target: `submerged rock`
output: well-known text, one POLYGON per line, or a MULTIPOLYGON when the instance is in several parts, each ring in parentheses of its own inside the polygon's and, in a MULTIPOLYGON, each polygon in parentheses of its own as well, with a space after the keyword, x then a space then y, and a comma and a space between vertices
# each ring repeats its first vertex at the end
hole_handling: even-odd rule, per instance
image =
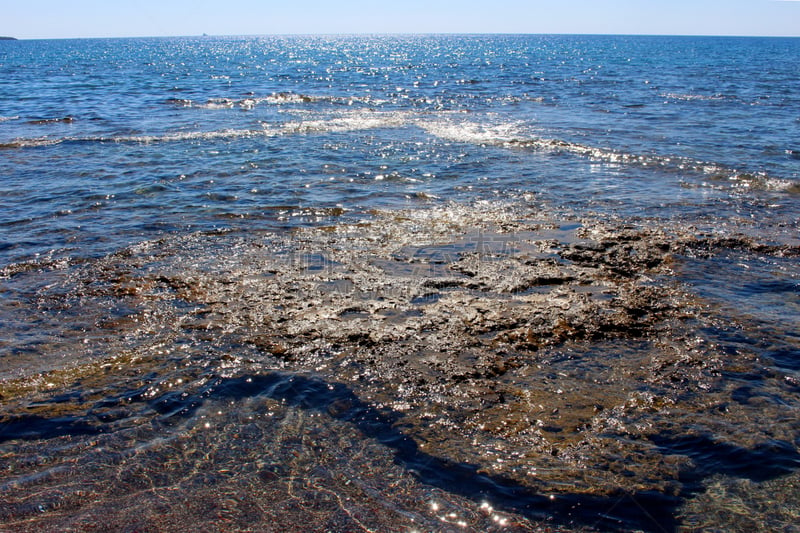
MULTIPOLYGON (((85 311, 74 318, 76 329, 98 332, 79 344, 84 361, 39 378, 25 377, 4 382, 2 420, 16 429, 26 419, 56 417, 90 437, 138 418, 190 416, 213 398, 292 398, 386 443, 409 465, 423 459, 438 465, 466 464, 470 476, 485 475, 514 490, 596 498, 627 494, 686 495, 700 489, 704 479, 719 472, 735 472, 734 457, 763 462, 765 441, 785 451, 785 466, 795 464, 789 449, 799 422, 786 423, 782 409, 798 401, 780 392, 791 383, 778 374, 763 374, 754 354, 722 350, 710 334, 719 323, 703 302, 678 283, 672 272, 683 254, 706 254, 744 242, 704 239, 678 227, 636 227, 585 220, 580 224, 544 220, 544 215, 480 205, 380 213, 360 222, 297 230, 291 235, 202 234, 142 244, 87 264, 62 266, 49 272, 53 279, 29 297, 40 310, 57 314, 76 301, 85 311), (756 375, 773 392, 745 397, 730 375, 756 375), (301 380, 286 389, 266 377, 276 371, 320 379, 331 388, 301 380), (754 408, 760 417, 785 421, 767 433, 754 423, 754 408), (723 447, 718 455, 695 453, 695 447, 713 442, 723 447), (368 411, 373 422, 359 418, 368 411)), ((7 269, 6 280, 37 274, 34 267, 7 269)), ((66 339, 53 350, 73 350, 66 339)), ((258 474, 270 481, 280 476, 271 472, 258 474)))

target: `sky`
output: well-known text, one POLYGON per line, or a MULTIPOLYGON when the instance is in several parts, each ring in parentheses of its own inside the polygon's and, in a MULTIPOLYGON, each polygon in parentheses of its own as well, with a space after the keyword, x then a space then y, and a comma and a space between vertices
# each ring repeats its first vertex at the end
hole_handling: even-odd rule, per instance
POLYGON ((600 34, 726 35, 800 36, 800 0, 404 0, 392 2, 377 0, 28 0, 0 0, 0 35, 27 38, 124 37, 143 36, 305 34, 421 33, 545 33, 600 34))

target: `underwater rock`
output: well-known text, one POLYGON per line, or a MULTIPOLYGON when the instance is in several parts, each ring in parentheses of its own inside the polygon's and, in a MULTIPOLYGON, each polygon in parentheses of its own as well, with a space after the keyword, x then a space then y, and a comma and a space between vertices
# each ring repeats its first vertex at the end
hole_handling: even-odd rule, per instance
MULTIPOLYGON (((210 400, 260 401, 267 396, 318 408, 322 415, 352 423, 365 434, 403 444, 394 453, 411 461, 423 457, 437 465, 469 465, 470 476, 491 476, 527 494, 542 492, 605 502, 622 494, 658 495, 653 506, 700 489, 711 475, 738 475, 736 456, 766 462, 766 450, 780 450, 782 468, 770 470, 770 478, 797 468, 791 424, 776 425, 768 434, 753 425, 759 417, 781 417, 796 396, 791 379, 762 367, 753 353, 721 349, 711 335, 721 325, 703 302, 674 278, 682 257, 710 256, 732 248, 782 256, 787 247, 770 247, 735 236, 701 238, 689 228, 620 225, 592 220, 542 223, 543 215, 478 206, 452 206, 417 211, 376 213, 354 224, 344 218, 335 226, 301 228, 288 235, 197 234, 141 244, 94 261, 10 268, 1 272, 7 284, 22 276, 41 276, 40 290, 17 297, 57 321, 72 312, 76 337, 36 347, 36 358, 75 349, 77 363, 44 375, 5 380, 0 418, 12 438, 96 436, 141 419, 193 418, 210 400), (751 393, 736 380, 741 378, 770 384, 772 392, 751 393), (356 405, 371 412, 372 422, 358 419, 356 405), (284 383, 271 376, 276 371, 290 375, 284 383)), ((282 475, 262 468, 257 478, 274 484, 282 475)), ((6 314, 21 313, 26 305, 8 305, 6 314)))

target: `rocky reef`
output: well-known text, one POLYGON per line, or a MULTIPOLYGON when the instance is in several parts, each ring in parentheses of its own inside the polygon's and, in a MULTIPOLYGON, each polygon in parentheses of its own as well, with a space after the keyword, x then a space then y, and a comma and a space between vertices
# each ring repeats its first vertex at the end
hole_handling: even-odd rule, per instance
POLYGON ((93 261, 19 264, 2 271, 8 288, 21 276, 43 276, 37 292, 17 295, 4 311, 24 329, 25 307, 36 304, 39 328, 69 314, 73 332, 29 351, 58 353, 51 372, 4 377, 1 419, 3 440, 108 434, 138 419, 194 417, 206 402, 260 397, 313 409, 342 422, 383 445, 421 481, 476 501, 487 498, 522 520, 557 520, 582 527, 668 527, 680 499, 701 491, 706 478, 722 474, 761 483, 795 471, 800 464, 796 443, 799 428, 797 379, 765 364, 743 341, 736 350, 719 339, 733 328, 677 276, 684 258, 709 258, 727 249, 784 257, 799 255, 797 246, 759 243, 749 237, 700 235, 694 228, 590 219, 557 220, 543 212, 480 203, 404 211, 376 212, 362 220, 343 220, 341 210, 314 213, 328 221, 282 235, 220 232, 146 242, 93 261), (608 508, 624 499, 626 510, 608 508))

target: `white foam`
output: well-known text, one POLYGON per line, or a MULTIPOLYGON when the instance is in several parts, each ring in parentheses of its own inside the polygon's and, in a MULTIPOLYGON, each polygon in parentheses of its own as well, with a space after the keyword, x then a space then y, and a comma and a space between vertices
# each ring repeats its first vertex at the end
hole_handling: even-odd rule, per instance
POLYGON ((128 143, 143 143, 148 144, 160 142, 176 142, 198 140, 232 139, 241 138, 265 136, 270 137, 276 135, 274 131, 265 127, 261 129, 227 129, 212 131, 186 132, 182 132, 159 135, 126 136, 92 139, 86 140, 98 140, 111 142, 128 143))
POLYGON ((734 183, 734 187, 741 189, 746 189, 787 192, 797 192, 800 188, 798 182, 790 180, 771 177, 764 173, 751 174, 745 173, 734 173, 729 179, 734 183))
POLYGON ((309 104, 320 102, 351 106, 355 104, 378 106, 385 104, 386 100, 376 99, 370 96, 311 96, 299 93, 282 92, 264 96, 250 96, 240 99, 224 98, 210 98, 204 103, 199 103, 189 99, 182 99, 172 98, 165 102, 177 107, 212 110, 220 110, 236 108, 251 110, 260 105, 271 105, 275 106, 309 104))
POLYGON ((524 135, 523 122, 493 124, 491 125, 466 121, 450 120, 429 120, 419 119, 414 123, 431 135, 442 139, 480 145, 502 145, 519 141, 524 135))
MULTIPOLYGON (((342 111, 321 113, 306 109, 291 109, 291 115, 299 119, 272 125, 263 122, 259 129, 226 129, 211 131, 193 131, 168 133, 161 135, 144 135, 78 138, 40 138, 16 139, 8 143, 0 144, 1 148, 21 148, 51 146, 65 142, 103 142, 152 144, 161 142, 208 141, 227 139, 342 133, 368 130, 416 127, 438 139, 481 146, 493 146, 549 152, 556 154, 564 153, 613 164, 662 169, 678 173, 691 172, 712 176, 718 180, 727 180, 732 188, 794 192, 799 187, 796 181, 770 176, 764 173, 749 173, 723 165, 684 157, 634 154, 551 138, 539 137, 531 126, 522 121, 504 121, 495 115, 482 115, 477 120, 458 112, 421 113, 412 111, 382 111, 349 108, 342 111)), ((237 101, 222 99, 210 101, 213 106, 254 106, 265 99, 254 99, 237 101)), ((306 102, 308 97, 291 93, 282 93, 266 98, 284 102, 306 102)))
POLYGON ((280 130, 283 134, 334 133, 389 128, 398 128, 406 126, 412 123, 410 114, 403 112, 358 111, 335 114, 327 117, 308 120, 303 120, 285 123, 280 130))
POLYGON ((269 96, 255 99, 256 103, 266 103, 274 105, 310 103, 315 101, 317 99, 306 95, 294 93, 285 93, 275 93, 269 96))
POLYGON ((39 138, 31 138, 15 139, 7 143, 0 143, 0 148, 32 148, 56 145, 66 141, 69 139, 41 137, 39 138))
POLYGON ((215 99, 210 99, 204 104, 195 104, 194 107, 205 109, 213 110, 220 109, 228 109, 232 108, 236 105, 237 101, 231 99, 223 98, 213 98, 215 99))
POLYGON ((713 95, 685 94, 679 93, 665 93, 660 96, 665 98, 673 100, 686 101, 705 101, 722 100, 726 98, 725 96, 717 94, 713 95))

